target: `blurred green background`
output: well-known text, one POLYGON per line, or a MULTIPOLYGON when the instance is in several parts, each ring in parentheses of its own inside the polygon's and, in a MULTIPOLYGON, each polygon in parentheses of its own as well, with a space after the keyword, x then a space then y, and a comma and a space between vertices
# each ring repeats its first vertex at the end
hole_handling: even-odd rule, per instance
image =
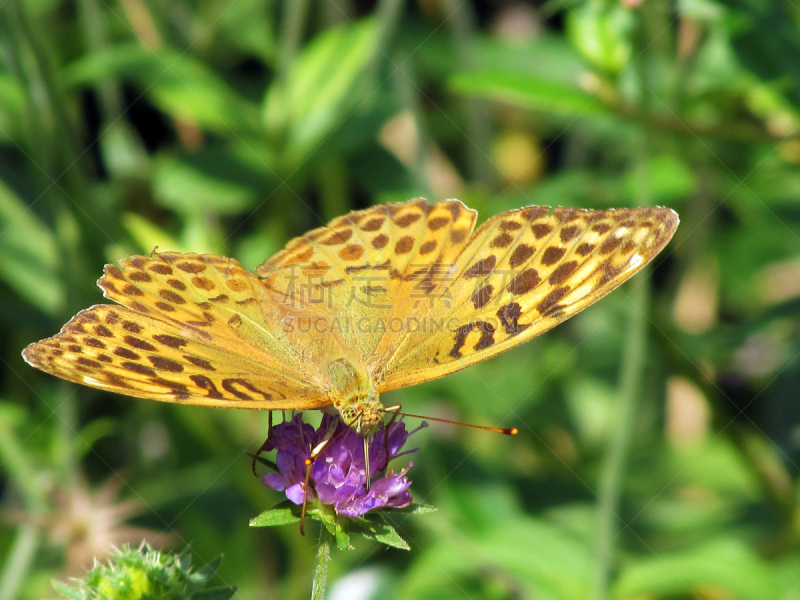
POLYGON ((675 238, 650 269, 607 298, 541 338, 458 374, 386 397, 412 412, 521 429, 516 438, 435 425, 411 438, 420 447, 413 470, 415 500, 439 507, 438 513, 393 520, 413 548, 405 553, 358 539, 354 550, 333 552, 330 598, 475 599, 800 599, 800 108, 800 6, 790 0, 549 0, 540 2, 436 0, 229 0, 6 0, 0 7, 0 480, 0 600, 53 598, 50 580, 76 575, 112 545, 144 538, 165 549, 190 546, 198 566, 225 553, 216 584, 239 584, 238 600, 308 597, 316 537, 301 538, 295 526, 253 530, 247 520, 282 499, 251 476, 249 457, 266 435, 267 414, 164 405, 72 386, 29 368, 19 356, 24 345, 55 333, 76 311, 104 300, 94 284, 105 263, 157 248, 231 255, 252 270, 291 238, 351 209, 423 195, 432 201, 456 196, 486 217, 531 203, 599 208, 659 204, 674 207, 683 220, 675 238))

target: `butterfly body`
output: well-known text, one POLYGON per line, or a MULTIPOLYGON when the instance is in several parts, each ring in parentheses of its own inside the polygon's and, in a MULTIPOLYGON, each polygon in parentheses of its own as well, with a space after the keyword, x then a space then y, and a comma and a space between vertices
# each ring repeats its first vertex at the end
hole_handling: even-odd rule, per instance
POLYGON ((679 222, 675 212, 660 207, 600 211, 532 206, 496 215, 473 232, 477 214, 455 199, 432 204, 419 199, 399 204, 380 205, 345 215, 292 241, 253 272, 243 269, 236 260, 214 255, 169 252, 133 257, 107 267, 98 284, 115 304, 96 305, 79 313, 56 335, 28 346, 22 354, 29 364, 67 380, 118 393, 168 402, 220 407, 283 410, 317 409, 333 404, 347 424, 369 437, 386 413, 378 394, 441 377, 493 356, 546 331, 607 294, 652 260, 671 238, 679 222))
POLYGON ((379 394, 373 385, 371 380, 365 372, 356 368, 348 359, 338 359, 329 363, 326 367, 330 379, 332 404, 339 413, 344 423, 356 430, 360 435, 369 436, 376 431, 383 420, 386 410, 379 398, 379 394))

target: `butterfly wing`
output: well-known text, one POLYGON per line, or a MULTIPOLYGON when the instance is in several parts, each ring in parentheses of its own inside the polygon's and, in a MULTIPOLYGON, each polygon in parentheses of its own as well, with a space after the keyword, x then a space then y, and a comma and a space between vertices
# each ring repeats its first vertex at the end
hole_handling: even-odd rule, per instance
POLYGON ((28 346, 22 354, 29 364, 64 379, 114 392, 163 401, 226 407, 282 409, 318 408, 329 403, 325 382, 314 378, 314 372, 305 368, 302 353, 280 325, 286 313, 280 298, 234 260, 212 255, 164 253, 150 257, 136 256, 121 262, 121 268, 109 264, 98 283, 106 296, 122 305, 97 305, 76 315, 57 335, 28 346))
POLYGON ((597 211, 566 208, 529 207, 503 213, 491 219, 478 229, 437 284, 429 286, 432 301, 426 305, 413 298, 410 283, 397 292, 402 301, 395 306, 401 315, 413 315, 422 325, 415 331, 408 330, 392 339, 384 338, 374 352, 380 359, 373 372, 379 392, 416 384, 449 374, 495 355, 546 331, 599 299, 620 285, 655 257, 672 237, 679 223, 675 211, 661 207, 597 211))
POLYGON ((99 283, 106 296, 122 305, 99 305, 77 314, 56 336, 28 346, 23 355, 30 364, 65 379, 124 394, 167 401, 218 406, 281 409, 319 408, 331 402, 324 364, 345 357, 371 375, 380 392, 437 378, 485 359, 538 335, 604 296, 648 263, 668 242, 679 223, 675 212, 661 208, 589 211, 564 208, 530 207, 497 215, 472 234, 477 213, 452 200, 430 205, 421 199, 351 213, 294 240, 252 274, 234 260, 211 255, 164 253, 149 257, 137 256, 107 268, 99 283))

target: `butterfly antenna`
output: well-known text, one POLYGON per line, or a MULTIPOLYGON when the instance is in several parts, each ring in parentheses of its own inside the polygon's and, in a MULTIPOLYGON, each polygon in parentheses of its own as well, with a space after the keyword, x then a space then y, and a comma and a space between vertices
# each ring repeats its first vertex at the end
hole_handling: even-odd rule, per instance
POLYGON ((387 411, 392 410, 397 415, 421 419, 449 424, 498 433, 506 435, 517 435, 519 431, 517 427, 509 428, 499 428, 466 423, 445 419, 399 412, 400 405, 395 406, 397 407, 388 407, 387 411))

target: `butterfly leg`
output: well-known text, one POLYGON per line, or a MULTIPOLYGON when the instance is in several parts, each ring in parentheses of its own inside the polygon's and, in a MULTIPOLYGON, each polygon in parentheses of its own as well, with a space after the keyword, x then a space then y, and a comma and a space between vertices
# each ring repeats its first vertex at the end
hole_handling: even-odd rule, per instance
POLYGON ((364 455, 366 488, 367 492, 370 490, 371 475, 370 474, 370 467, 369 448, 372 435, 362 437, 363 441, 364 455))
POLYGON ((323 440, 312 449, 310 455, 304 462, 306 469, 304 481, 302 509, 301 510, 300 531, 301 535, 305 535, 304 528, 305 518, 307 513, 308 493, 310 486, 311 469, 314 462, 319 455, 324 450, 334 437, 334 433, 338 428, 338 417, 328 429, 323 440))
POLYGON ((250 455, 254 458, 252 458, 251 468, 254 476, 258 478, 258 474, 256 470, 256 463, 261 453, 263 452, 266 445, 270 440, 272 435, 273 427, 273 414, 271 409, 268 414, 268 434, 266 439, 255 455, 250 455))
POLYGON ((384 447, 386 455, 385 463, 379 472, 385 472, 388 467, 390 460, 389 435, 389 430, 391 426, 397 418, 402 407, 399 403, 386 408, 386 412, 390 412, 393 414, 384 429, 384 447))

